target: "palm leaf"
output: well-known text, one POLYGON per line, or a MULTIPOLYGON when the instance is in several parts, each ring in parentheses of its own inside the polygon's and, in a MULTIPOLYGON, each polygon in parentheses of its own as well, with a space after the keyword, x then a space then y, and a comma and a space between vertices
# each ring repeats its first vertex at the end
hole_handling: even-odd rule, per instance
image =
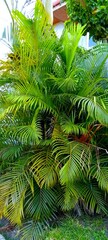
POLYGON ((9 145, 7 146, 3 146, 5 147, 1 149, 3 150, 0 151, 0 155, 4 161, 5 160, 7 159, 7 160, 11 159, 12 160, 18 157, 18 155, 19 157, 23 149, 21 145, 9 145))
POLYGON ((105 108, 104 109, 100 103, 99 98, 95 96, 91 98, 86 97, 76 96, 74 99, 74 104, 77 104, 79 108, 80 105, 81 111, 79 112, 85 111, 83 112, 87 112, 88 116, 92 117, 92 119, 97 120, 101 123, 105 125, 108 125, 108 113, 105 108))
POLYGON ((99 185, 101 188, 103 190, 108 192, 108 167, 99 167, 101 168, 97 170, 94 176, 97 180, 99 184, 99 185))
POLYGON ((73 181, 81 176, 83 171, 85 172, 87 170, 88 166, 88 162, 90 158, 90 153, 89 148, 85 145, 75 141, 69 142, 66 140, 60 139, 56 139, 54 142, 54 148, 53 152, 56 156, 57 160, 58 158, 61 166, 60 173, 60 181, 63 185, 69 182, 70 180, 71 182, 73 181))
POLYGON ((57 161, 56 161, 54 156, 52 154, 51 148, 48 146, 47 148, 43 148, 37 150, 39 151, 36 151, 35 155, 31 157, 30 165, 30 169, 33 173, 33 175, 37 183, 41 188, 45 185, 45 187, 46 187, 50 188, 55 185, 58 179, 58 169, 57 165, 58 165, 57 161))
POLYGON ((87 133, 87 129, 82 126, 84 125, 80 124, 76 124, 75 121, 74 116, 70 117, 65 119, 64 117, 63 121, 64 121, 62 124, 62 128, 63 132, 65 132, 67 134, 76 134, 74 135, 86 134, 87 133))
POLYGON ((5 174, 1 176, 0 181, 0 190, 1 194, 0 199, 0 203, 2 206, 2 214, 8 218, 9 218, 12 223, 13 223, 21 224, 22 219, 24 216, 24 203, 26 192, 29 186, 33 192, 33 182, 31 177, 24 169, 25 161, 23 160, 24 161, 23 163, 19 162, 19 166, 18 164, 14 167, 13 167, 12 171, 10 170, 5 174))
POLYGON ((27 195, 27 201, 26 201, 24 206, 25 208, 25 214, 30 217, 36 221, 42 221, 50 219, 50 217, 54 216, 56 211, 56 191, 54 189, 40 188, 39 187, 35 182, 34 185, 35 195, 33 196, 29 191, 27 195))
POLYGON ((90 174, 94 179, 95 177, 98 183, 100 188, 106 192, 108 192, 108 170, 107 161, 107 157, 103 156, 98 156, 97 160, 96 158, 95 160, 95 156, 92 161, 92 165, 90 171, 89 175, 90 174))
POLYGON ((32 220, 31 220, 27 222, 26 222, 23 227, 23 229, 22 227, 19 234, 21 235, 21 240, 27 240, 25 239, 32 240, 37 239, 37 240, 41 238, 39 237, 42 237, 43 232, 46 227, 47 225, 48 227, 48 223, 46 221, 42 222, 37 222, 36 220, 36 222, 32 220))
POLYGON ((103 85, 102 83, 106 82, 106 88, 107 86, 107 76, 105 67, 106 61, 108 57, 108 53, 105 52, 105 50, 104 48, 102 53, 100 47, 100 52, 99 50, 98 54, 94 48, 94 52, 92 48, 91 55, 89 51, 86 57, 84 55, 82 58, 82 62, 78 64, 82 70, 82 83, 78 84, 79 89, 78 90, 78 94, 87 97, 85 96, 90 96, 97 95, 97 94, 102 87, 103 89, 103 85), (81 88, 82 86, 82 90, 81 88))
POLYGON ((84 183, 83 180, 80 184, 79 181, 76 185, 76 187, 78 191, 87 207, 90 212, 94 213, 95 210, 98 214, 99 213, 101 209, 105 214, 108 214, 107 207, 106 203, 104 199, 104 193, 100 190, 96 181, 91 181, 93 180, 87 181, 84 180, 84 183))
POLYGON ((39 142, 41 139, 41 131, 38 126, 28 125, 24 126, 23 124, 23 126, 19 126, 15 128, 12 128, 11 131, 13 131, 12 134, 13 138, 17 140, 23 144, 31 143, 36 144, 34 143, 39 143, 39 142))
MULTIPOLYGON (((62 202, 61 203, 63 204, 60 204, 61 208, 63 211, 68 211, 74 208, 76 204, 78 201, 79 196, 76 189, 75 188, 74 183, 73 185, 70 181, 69 183, 62 187, 62 195, 61 193, 62 198, 62 202)), ((58 202, 60 203, 60 201, 58 202)))
POLYGON ((79 41, 84 31, 85 26, 81 27, 81 25, 79 24, 75 25, 77 24, 71 24, 71 22, 69 27, 67 26, 64 31, 62 36, 61 37, 61 44, 62 48, 61 48, 63 53, 61 53, 65 55, 66 63, 67 73, 68 75, 72 66, 72 63, 75 57, 76 49, 77 51, 79 41))

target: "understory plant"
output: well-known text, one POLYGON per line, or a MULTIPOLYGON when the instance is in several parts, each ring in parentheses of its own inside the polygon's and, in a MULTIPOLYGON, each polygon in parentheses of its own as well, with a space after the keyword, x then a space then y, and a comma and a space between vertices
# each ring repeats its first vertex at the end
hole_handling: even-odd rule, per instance
POLYGON ((57 215, 58 211, 68 211, 74 208, 77 204, 81 204, 85 210, 90 214, 104 212, 104 215, 108 213, 107 203, 108 181, 108 151, 107 146, 108 132, 107 128, 108 124, 108 87, 107 68, 106 61, 108 57, 108 45, 100 45, 86 52, 79 48, 78 44, 85 28, 78 25, 69 24, 65 26, 62 36, 58 39, 53 28, 49 23, 47 14, 40 0, 36 0, 33 19, 26 18, 22 13, 16 10, 12 12, 13 17, 16 22, 15 40, 6 61, 1 60, 0 65, 0 92, 1 96, 0 103, 0 166, 0 214, 10 220, 12 224, 16 224, 20 226, 22 240, 30 240, 37 239, 45 228, 57 215))

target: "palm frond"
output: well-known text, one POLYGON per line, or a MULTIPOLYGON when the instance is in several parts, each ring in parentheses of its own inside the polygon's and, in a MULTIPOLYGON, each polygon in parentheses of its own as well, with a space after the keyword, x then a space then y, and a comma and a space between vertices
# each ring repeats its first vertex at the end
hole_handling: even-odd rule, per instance
POLYGON ((81 25, 79 24, 74 24, 70 23, 70 25, 65 27, 65 29, 62 36, 61 37, 61 48, 62 54, 64 54, 66 62, 67 75, 68 73, 69 75, 70 70, 72 66, 72 63, 75 57, 76 49, 78 48, 78 44, 80 39, 83 34, 85 26, 81 27, 81 25))
POLYGON ((99 99, 100 98, 95 96, 91 98, 87 97, 76 96, 73 101, 74 101, 74 104, 77 104, 81 109, 80 114, 83 110, 83 112, 87 112, 87 115, 91 117, 93 118, 91 119, 97 120, 104 125, 108 125, 108 113, 105 108, 105 106, 103 109, 103 107, 99 100, 99 99))
POLYGON ((21 229, 19 233, 21 236, 21 240, 27 240, 25 239, 32 240, 37 239, 37 240, 41 238, 44 230, 48 225, 48 223, 46 221, 42 222, 36 221, 36 222, 32 220, 27 222, 26 222, 22 228, 21 229))
POLYGON ((99 188, 97 182, 92 180, 91 178, 91 181, 87 181, 85 180, 81 182, 78 182, 76 185, 77 190, 81 196, 85 204, 85 207, 86 205, 89 212, 89 209, 91 213, 94 213, 94 211, 98 213, 100 212, 100 210, 104 212, 106 214, 108 214, 107 207, 104 197, 104 193, 99 188))
POLYGON ((94 52, 92 49, 91 55, 89 51, 87 55, 82 57, 82 61, 83 62, 79 63, 80 68, 82 69, 82 73, 79 74, 82 74, 82 79, 81 81, 80 79, 80 84, 78 84, 79 89, 78 90, 78 94, 86 97, 87 96, 91 96, 99 94, 99 90, 104 88, 108 88, 107 87, 107 81, 106 66, 105 68, 106 61, 108 57, 108 53, 104 52, 106 50, 104 49, 102 53, 101 50, 97 53, 97 51, 96 53, 94 48, 94 52), (106 87, 105 86, 104 82, 105 84, 106 82, 106 87), (82 80, 82 84, 81 83, 82 80))
POLYGON ((108 162, 107 156, 98 156, 96 160, 94 157, 92 161, 92 165, 90 171, 89 175, 90 174, 94 179, 95 177, 98 183, 100 188, 106 192, 108 192, 108 167, 107 160, 108 162))
POLYGON ((71 182, 67 184, 66 185, 63 189, 62 187, 63 195, 62 193, 63 197, 62 195, 63 198, 61 208, 62 209, 65 211, 69 211, 69 210, 73 209, 78 201, 79 196, 74 186, 74 184, 72 184, 71 182))
POLYGON ((57 159, 59 159, 61 167, 60 172, 60 180, 61 184, 66 184, 71 181, 71 182, 80 177, 81 177, 83 170, 84 172, 86 171, 88 166, 88 162, 90 158, 90 152, 89 148, 85 145, 78 142, 65 140, 57 139, 54 142, 54 149, 53 151, 56 156, 57 159))
POLYGON ((26 192, 28 187, 28 183, 24 174, 24 171, 22 171, 21 165, 19 169, 19 167, 12 170, 12 172, 10 171, 3 175, 0 180, 0 192, 1 190, 0 202, 3 207, 2 212, 3 215, 10 219, 11 222, 14 223, 21 224, 22 218, 24 217, 23 206, 26 192))
POLYGON ((97 180, 101 189, 108 192, 108 167, 99 167, 101 168, 97 170, 95 174, 95 177, 97 180))
POLYGON ((24 110, 28 110, 34 109, 34 112, 36 108, 41 108, 39 109, 46 111, 44 110, 54 113, 55 117, 57 114, 55 107, 54 109, 54 104, 53 104, 51 99, 50 96, 46 98, 46 96, 40 92, 38 91, 39 92, 35 91, 37 92, 32 92, 27 94, 27 92, 23 94, 18 94, 14 95, 14 93, 10 94, 10 95, 8 94, 6 99, 5 100, 5 105, 6 107, 8 101, 8 107, 5 109, 4 110, 1 115, 1 119, 6 115, 10 113, 14 113, 15 114, 18 110, 22 109, 24 110))
POLYGON ((75 123, 73 118, 70 117, 69 119, 67 118, 68 119, 64 119, 64 123, 62 123, 62 128, 63 132, 65 132, 67 134, 76 134, 74 135, 86 134, 87 133, 87 129, 82 126, 84 125, 80 124, 77 124, 75 123))
POLYGON ((55 160, 55 158, 52 154, 51 147, 47 146, 47 148, 46 149, 43 145, 43 148, 37 150, 35 154, 35 155, 31 157, 30 165, 30 169, 33 173, 33 175, 37 183, 40 187, 41 189, 44 186, 48 188, 50 187, 50 188, 54 186, 57 182, 58 178, 58 173, 57 160, 55 160))
POLYGON ((6 145, 5 144, 4 148, 1 149, 0 154, 0 155, 3 160, 7 160, 11 159, 12 160, 20 156, 21 153, 23 149, 24 148, 20 145, 8 145, 10 144, 6 145))
POLYGON ((15 128, 13 128, 11 129, 12 133, 12 137, 20 142, 22 142, 22 144, 27 144, 27 143, 31 144, 29 143, 33 144, 37 143, 38 144, 42 137, 41 131, 38 126, 38 123, 36 127, 36 125, 32 126, 34 125, 19 126, 15 128))
POLYGON ((43 66, 44 69, 44 65, 47 66, 44 63, 49 61, 49 58, 51 61, 51 55, 53 58, 53 51, 52 51, 55 47, 57 39, 53 29, 49 23, 48 24, 48 19, 49 17, 44 8, 42 2, 38 0, 35 5, 34 14, 34 18, 32 19, 27 19, 23 14, 18 11, 13 11, 13 16, 15 19, 19 28, 19 37, 18 35, 20 46, 20 54, 21 56, 20 61, 23 68, 25 63, 26 70, 29 72, 30 65, 33 66, 35 65, 38 69, 43 66), (21 39, 25 43, 23 44, 21 43, 21 39), (26 30, 25 28, 26 25, 26 30), (42 50, 43 47, 43 52, 42 50))
POLYGON ((34 187, 35 193, 34 195, 29 191, 26 196, 27 197, 27 201, 26 201, 24 206, 25 208, 25 215, 29 217, 30 218, 34 219, 36 221, 44 221, 44 220, 48 221, 51 217, 55 215, 56 209, 56 191, 53 189, 41 188, 35 183, 34 182, 34 187))

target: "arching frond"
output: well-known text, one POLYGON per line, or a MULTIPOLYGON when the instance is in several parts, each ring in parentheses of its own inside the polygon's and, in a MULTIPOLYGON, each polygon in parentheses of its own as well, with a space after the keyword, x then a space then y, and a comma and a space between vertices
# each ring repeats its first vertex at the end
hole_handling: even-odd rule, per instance
POLYGON ((86 134, 87 133, 87 129, 82 126, 82 124, 75 124, 73 120, 70 118, 65 121, 64 122, 62 125, 62 129, 64 133, 65 132, 67 134, 76 134, 74 135, 86 134))
POLYGON ((107 165, 108 160, 107 156, 101 156, 101 159, 98 155, 97 159, 93 158, 92 166, 90 170, 90 173, 89 173, 94 179, 95 177, 98 183, 100 188, 106 192, 108 192, 108 163, 107 165))
POLYGON ((72 63, 75 57, 76 50, 78 46, 79 41, 83 33, 85 26, 81 27, 81 25, 79 24, 76 25, 76 24, 69 23, 69 24, 65 29, 62 36, 61 37, 61 49, 62 53, 65 57, 67 73, 68 75, 72 66, 72 63))
POLYGON ((105 214, 108 214, 107 207, 106 203, 104 199, 104 193, 100 190, 96 181, 92 181, 92 179, 89 181, 87 181, 85 180, 81 182, 79 182, 76 184, 75 184, 78 191, 81 196, 87 207, 88 211, 90 210, 90 212, 94 213, 94 211, 98 213, 100 212, 100 208, 105 214))
POLYGON ((103 107, 99 100, 99 98, 95 96, 92 98, 77 96, 74 98, 74 102, 76 105, 76 102, 79 107, 80 105, 81 111, 79 112, 85 111, 83 112, 87 112, 87 115, 91 117, 95 120, 97 120, 104 125, 108 125, 108 113, 106 109, 104 108, 103 107))
POLYGON ((44 148, 44 147, 40 149, 39 148, 36 152, 34 156, 32 156, 30 163, 30 169, 33 173, 33 175, 37 183, 40 187, 41 189, 44 186, 49 188, 50 187, 54 186, 57 182, 58 180, 58 176, 59 170, 57 165, 60 163, 57 164, 57 160, 55 160, 55 158, 52 154, 51 147, 44 148))
POLYGON ((50 219, 51 217, 55 215, 56 209, 56 191, 54 189, 40 188, 35 182, 34 185, 35 194, 33 196, 29 191, 27 195, 27 201, 25 203, 25 214, 36 221, 42 221, 50 219))
POLYGON ((12 160, 18 157, 18 155, 19 157, 23 149, 22 145, 13 145, 9 144, 11 145, 7 144, 9 145, 6 144, 4 147, 4 148, 1 149, 0 154, 0 155, 3 160, 7 160, 7 162, 10 158, 12 160))
POLYGON ((78 66, 83 70, 80 73, 82 76, 78 84, 78 95, 81 95, 85 97, 88 96, 99 95, 99 92, 103 89, 107 88, 107 76, 106 61, 108 57, 108 47, 107 50, 103 48, 102 47, 103 51, 102 53, 101 48, 100 46, 100 50, 97 47, 97 53, 95 49, 95 48, 90 51, 92 52, 88 52, 86 57, 83 54, 82 58, 82 62, 79 62, 78 66), (98 53, 98 49, 99 51, 98 53))
POLYGON ((71 182, 80 177, 81 177, 83 171, 87 171, 86 170, 90 156, 90 152, 88 147, 85 145, 78 142, 73 141, 69 142, 65 140, 61 139, 57 139, 59 140, 55 140, 54 145, 54 151, 53 151, 56 156, 57 160, 58 158, 61 160, 59 160, 61 164, 60 175, 60 180, 61 184, 66 184, 71 181, 71 182))
POLYGON ((102 188, 100 189, 104 189, 103 190, 108 192, 108 167, 99 167, 101 168, 97 170, 95 174, 95 176, 98 182, 100 187, 102 188))
POLYGON ((71 182, 67 184, 66 185, 63 189, 62 187, 63 195, 62 193, 63 197, 61 208, 65 211, 68 211, 74 208, 76 204, 78 201, 79 196, 75 188, 74 184, 72 184, 71 182))
MULTIPOLYGON (((29 185, 27 180, 28 178, 26 173, 22 168, 22 166, 18 167, 12 169, 14 170, 8 172, 1 177, 0 182, 0 188, 1 194, 0 199, 0 203, 3 207, 2 212, 3 215, 10 219, 11 222, 14 223, 21 224, 22 219, 24 216, 24 203, 25 195, 29 185)), ((32 181, 32 179, 29 180, 32 181)))
POLYGON ((41 134, 42 136, 41 132, 41 128, 40 130, 39 127, 35 125, 34 126, 32 125, 25 125, 27 126, 22 125, 24 126, 19 126, 10 130, 13 131, 12 134, 12 136, 20 142, 22 142, 22 144, 33 143, 33 144, 37 143, 38 144, 42 137, 41 134))
POLYGON ((54 106, 50 97, 50 96, 46 98, 47 97, 43 94, 39 92, 35 93, 35 94, 31 92, 31 94, 30 94, 26 92, 25 94, 20 94, 22 95, 17 94, 15 95, 13 94, 7 95, 7 100, 6 98, 5 106, 6 106, 8 102, 8 106, 9 105, 1 114, 1 119, 7 114, 12 113, 16 114, 15 113, 19 110, 21 109, 26 110, 30 109, 29 110, 33 109, 35 112, 35 109, 39 107, 41 109, 39 110, 44 110, 49 111, 57 115, 56 109, 54 109, 54 106))
POLYGON ((48 223, 46 221, 42 222, 37 222, 36 220, 36 222, 32 220, 29 221, 25 223, 23 229, 22 227, 19 233, 21 236, 21 240, 25 240, 27 239, 29 240, 40 239, 40 237, 42 237, 43 232, 46 227, 47 225, 48 227, 48 223))
POLYGON ((17 11, 13 11, 13 16, 17 23, 19 29, 19 33, 17 37, 18 37, 20 46, 20 53, 21 57, 20 60, 21 66, 19 66, 20 68, 25 66, 26 67, 26 71, 29 73, 31 66, 36 66, 38 70, 39 70, 41 66, 43 66, 46 61, 47 63, 49 58, 51 62, 51 56, 53 56, 53 51, 54 47, 56 44, 56 36, 53 29, 49 23, 48 20, 49 17, 43 6, 42 2, 39 0, 35 3, 34 15, 33 19, 29 19, 24 16, 21 12, 17 11), (51 53, 52 50, 52 55, 51 53))

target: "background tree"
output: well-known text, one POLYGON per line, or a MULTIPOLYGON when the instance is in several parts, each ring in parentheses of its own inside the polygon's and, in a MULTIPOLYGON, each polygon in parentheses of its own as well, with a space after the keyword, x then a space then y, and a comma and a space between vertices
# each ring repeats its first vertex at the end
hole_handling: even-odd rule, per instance
POLYGON ((95 41, 101 40, 105 40, 108 41, 108 1, 106 0, 66 0, 67 6, 68 15, 72 21, 78 23, 78 22, 85 26, 86 23, 86 32, 90 32, 90 36, 94 36, 93 37, 95 41))

